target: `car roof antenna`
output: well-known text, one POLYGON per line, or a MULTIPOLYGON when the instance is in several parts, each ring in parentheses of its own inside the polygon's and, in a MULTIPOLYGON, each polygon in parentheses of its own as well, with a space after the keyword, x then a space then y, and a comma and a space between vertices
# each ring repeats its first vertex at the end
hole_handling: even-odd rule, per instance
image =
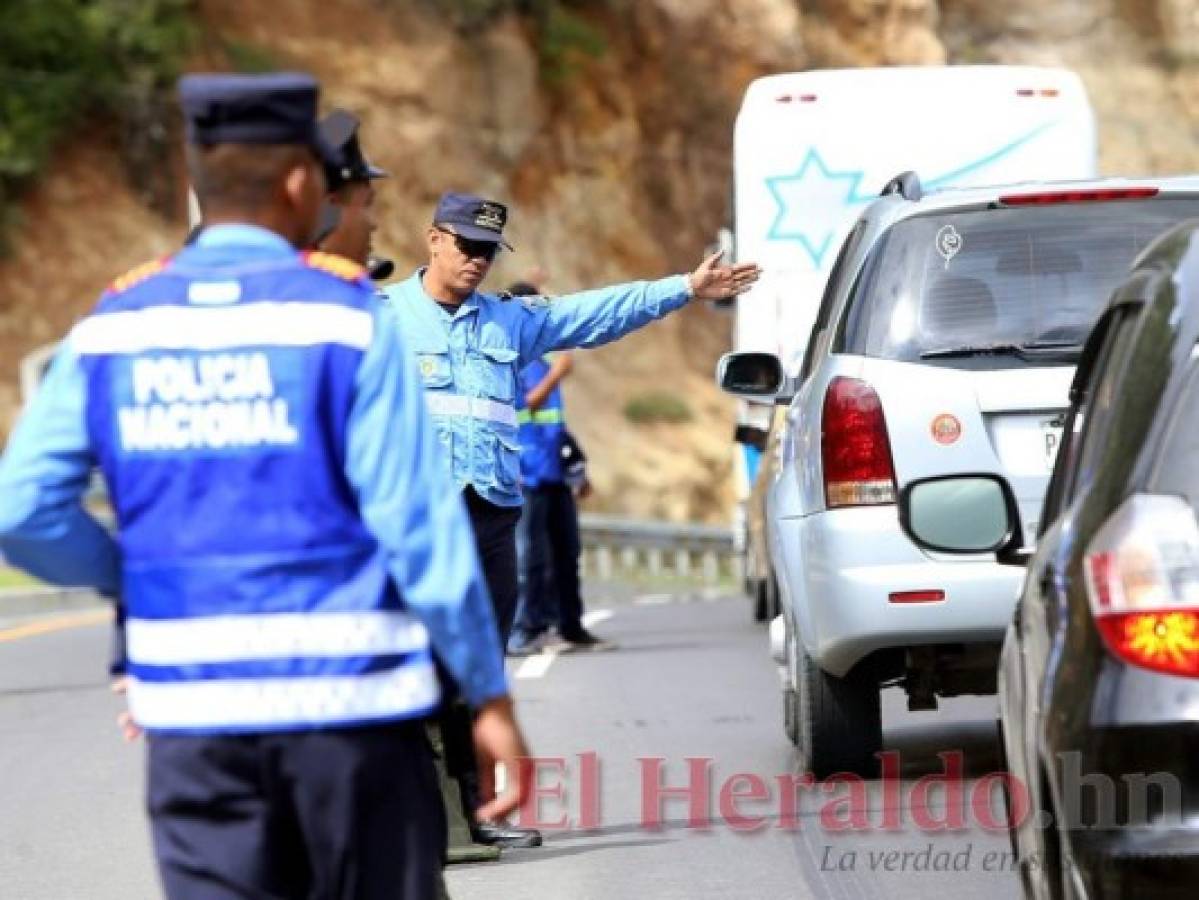
POLYGON ((886 183, 880 193, 880 197, 898 193, 905 199, 911 201, 919 201, 923 195, 923 189, 919 177, 915 171, 910 170, 899 174, 886 183))

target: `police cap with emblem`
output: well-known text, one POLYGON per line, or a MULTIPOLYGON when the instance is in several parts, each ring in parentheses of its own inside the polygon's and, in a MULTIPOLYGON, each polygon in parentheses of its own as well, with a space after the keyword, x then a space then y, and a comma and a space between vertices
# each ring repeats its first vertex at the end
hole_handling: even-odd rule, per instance
POLYGON ((335 109, 322 119, 319 124, 321 134, 326 141, 340 152, 342 158, 340 166, 326 166, 326 177, 328 189, 332 191, 352 182, 367 181, 388 176, 387 172, 373 165, 365 158, 358 139, 359 119, 347 110, 335 109))
POLYGON ((341 154, 321 136, 316 119, 319 85, 312 76, 302 73, 281 73, 256 75, 196 74, 184 76, 179 82, 179 94, 186 125, 187 141, 203 146, 227 143, 244 144, 299 144, 308 146, 325 166, 341 166, 341 154))
POLYGON ((470 194, 458 193, 446 193, 441 196, 432 221, 435 226, 442 226, 466 239, 503 244, 509 251, 513 248, 503 239, 502 233, 507 221, 508 211, 505 205, 470 194))

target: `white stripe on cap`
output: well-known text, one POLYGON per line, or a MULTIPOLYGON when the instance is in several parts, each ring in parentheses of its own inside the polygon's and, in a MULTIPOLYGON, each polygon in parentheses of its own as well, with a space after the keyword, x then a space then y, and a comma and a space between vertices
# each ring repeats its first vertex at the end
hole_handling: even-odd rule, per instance
POLYGON ((128 690, 130 713, 139 726, 147 729, 211 731, 288 729, 417 716, 428 711, 439 701, 440 692, 432 663, 426 658, 413 661, 398 668, 362 676, 329 678, 231 679, 172 682, 146 682, 131 678, 128 690))
POLYGON ((157 306, 144 309, 93 315, 80 322, 71 333, 68 341, 77 354, 128 354, 159 350, 214 350, 248 346, 308 346, 338 344, 361 350, 369 348, 373 335, 373 318, 368 311, 327 303, 259 301, 230 307, 157 306))
POLYGON ((157 620, 132 618, 126 624, 127 653, 132 662, 147 665, 173 665, 300 657, 342 657, 403 654, 423 650, 429 646, 429 638, 424 626, 409 613, 401 611, 368 611, 306 614, 270 613, 157 620))
POLYGON ((517 415, 514 406, 482 398, 477 398, 454 394, 438 390, 427 390, 425 394, 430 412, 435 415, 468 417, 516 427, 517 423, 517 415))

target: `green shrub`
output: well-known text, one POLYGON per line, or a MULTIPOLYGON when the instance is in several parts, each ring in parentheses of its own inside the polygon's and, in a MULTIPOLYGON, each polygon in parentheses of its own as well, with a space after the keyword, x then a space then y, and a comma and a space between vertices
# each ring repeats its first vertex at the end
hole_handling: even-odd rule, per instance
POLYGON ((14 202, 20 191, 42 169, 56 141, 68 127, 89 115, 107 115, 116 119, 127 137, 125 147, 131 172, 144 171, 152 157, 168 152, 169 130, 161 119, 171 104, 165 103, 194 34, 191 0, 6 0, 0 35, 0 240, 4 225, 14 222, 14 202))
POLYGON ((663 391, 650 391, 636 396, 629 400, 624 407, 624 415, 629 421, 639 424, 645 424, 661 422, 676 424, 693 420, 693 413, 685 400, 677 395, 663 391))
POLYGON ((564 85, 574 73, 583 57, 598 57, 606 51, 607 44, 602 31, 590 23, 580 12, 584 8, 616 7, 619 0, 423 0, 445 16, 463 34, 478 34, 502 15, 516 13, 532 24, 535 31, 541 75, 547 84, 557 87, 564 85))
POLYGON ((251 42, 229 38, 224 38, 222 45, 231 67, 237 72, 249 74, 272 72, 286 68, 271 50, 251 42))

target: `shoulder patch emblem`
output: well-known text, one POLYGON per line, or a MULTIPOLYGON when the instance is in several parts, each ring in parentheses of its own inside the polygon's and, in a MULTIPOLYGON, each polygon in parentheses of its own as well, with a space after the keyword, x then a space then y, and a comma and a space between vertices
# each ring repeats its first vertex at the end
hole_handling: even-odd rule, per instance
POLYGON ((357 281, 366 276, 366 268, 340 255, 319 251, 307 251, 301 255, 306 266, 327 272, 347 281, 357 281))
POLYGON ((121 293, 146 280, 164 269, 170 257, 164 257, 140 264, 131 269, 111 282, 106 290, 111 293, 121 293))

